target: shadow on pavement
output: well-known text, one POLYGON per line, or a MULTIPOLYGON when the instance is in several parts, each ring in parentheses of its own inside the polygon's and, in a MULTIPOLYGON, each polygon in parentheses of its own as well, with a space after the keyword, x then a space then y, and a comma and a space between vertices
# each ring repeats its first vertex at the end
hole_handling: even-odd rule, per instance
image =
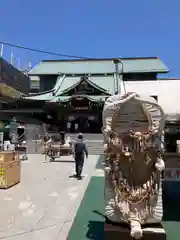
POLYGON ((96 166, 96 169, 102 169, 103 171, 104 167, 104 156, 105 155, 101 154, 98 159, 96 166))
POLYGON ((166 221, 171 221, 180 222, 180 207, 178 202, 174 203, 176 202, 172 202, 170 203, 164 202, 163 207, 163 219, 164 223, 166 221))
POLYGON ((169 182, 164 181, 162 185, 163 191, 163 221, 172 221, 179 222, 180 220, 180 204, 179 206, 180 193, 179 188, 180 190, 180 182, 171 181, 169 182))
POLYGON ((87 239, 94 240, 104 240, 104 222, 100 221, 89 221, 88 226, 88 230, 86 234, 87 239))
POLYGON ((73 160, 53 160, 55 161, 51 161, 51 163, 75 163, 75 161, 73 160))

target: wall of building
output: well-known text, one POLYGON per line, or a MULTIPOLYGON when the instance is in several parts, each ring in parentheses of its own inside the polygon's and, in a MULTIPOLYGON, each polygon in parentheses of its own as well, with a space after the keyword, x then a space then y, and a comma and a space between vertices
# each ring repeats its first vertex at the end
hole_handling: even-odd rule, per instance
POLYGON ((36 93, 40 91, 40 80, 39 76, 29 76, 30 80, 30 93, 36 93))
POLYGON ((58 76, 59 75, 41 75, 39 76, 40 80, 40 91, 45 91, 50 90, 55 86, 58 76))
POLYGON ((147 81, 125 81, 124 84, 127 92, 136 92, 140 94, 151 96, 156 96, 158 97, 158 101, 159 103, 167 114, 173 114, 180 113, 180 79, 161 79, 163 80, 147 81))
POLYGON ((2 58, 0 58, 0 81, 23 93, 29 93, 30 87, 30 81, 29 77, 25 75, 20 71, 14 67, 2 58))
POLYGON ((41 92, 45 91, 50 90, 55 86, 57 79, 58 76, 56 75, 42 75, 38 76, 30 76, 30 92, 41 92))

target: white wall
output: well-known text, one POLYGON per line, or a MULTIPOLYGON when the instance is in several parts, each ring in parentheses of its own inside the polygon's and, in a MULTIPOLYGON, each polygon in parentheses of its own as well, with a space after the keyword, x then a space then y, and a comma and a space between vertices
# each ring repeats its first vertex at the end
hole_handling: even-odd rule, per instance
POLYGON ((180 79, 168 79, 170 80, 166 80, 146 81, 131 81, 125 82, 126 92, 136 92, 140 94, 147 95, 151 96, 152 95, 158 96, 158 102, 162 107, 163 108, 165 113, 170 114, 180 113, 180 79))

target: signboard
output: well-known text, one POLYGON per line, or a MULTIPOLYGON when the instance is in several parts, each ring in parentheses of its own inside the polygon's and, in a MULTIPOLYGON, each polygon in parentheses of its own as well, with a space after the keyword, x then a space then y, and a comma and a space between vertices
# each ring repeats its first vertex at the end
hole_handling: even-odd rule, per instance
POLYGON ((180 181, 180 168, 165 168, 165 169, 162 174, 162 177, 164 181, 180 181))
POLYGON ((5 168, 1 166, 0 169, 0 186, 4 186, 5 184, 5 177, 6 173, 5 168))

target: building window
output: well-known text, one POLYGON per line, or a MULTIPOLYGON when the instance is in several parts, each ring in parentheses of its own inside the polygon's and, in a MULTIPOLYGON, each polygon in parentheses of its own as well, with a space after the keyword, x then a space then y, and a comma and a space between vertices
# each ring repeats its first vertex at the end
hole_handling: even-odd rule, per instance
POLYGON ((157 73, 124 73, 123 76, 123 80, 126 81, 146 81, 157 80, 157 73))
POLYGON ((31 89, 39 89, 40 87, 40 82, 39 81, 35 81, 31 80, 30 85, 31 83, 31 89))
POLYGON ((177 140, 179 139, 179 135, 177 134, 172 135, 166 134, 165 135, 165 151, 168 152, 177 152, 177 140))
POLYGON ((177 150, 177 140, 179 140, 180 138, 180 125, 176 124, 167 124, 164 130, 165 134, 165 148, 166 152, 176 152, 177 150))

